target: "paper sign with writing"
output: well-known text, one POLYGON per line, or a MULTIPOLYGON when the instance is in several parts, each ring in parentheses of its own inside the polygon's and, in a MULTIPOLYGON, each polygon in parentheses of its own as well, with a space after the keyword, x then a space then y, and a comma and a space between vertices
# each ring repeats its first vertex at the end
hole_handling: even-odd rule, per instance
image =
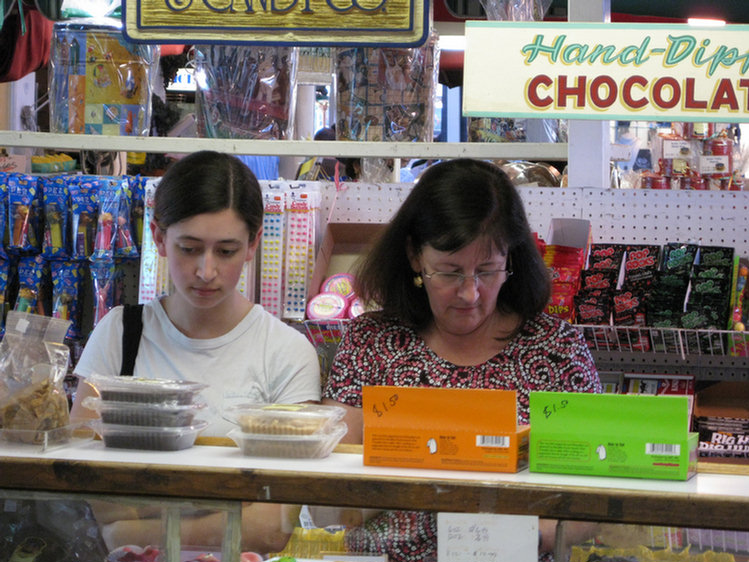
POLYGON ((538 517, 500 514, 468 514, 443 512, 438 514, 438 561, 443 562, 538 562, 538 517))
POLYGON ((429 0, 141 0, 123 0, 124 33, 131 41, 149 43, 200 43, 265 44, 345 46, 367 45, 382 46, 417 46, 423 44, 429 32, 429 0))
POLYGON ((680 24, 642 24, 467 21, 466 26, 466 47, 464 69, 464 113, 469 116, 546 117, 585 119, 623 119, 713 122, 749 122, 749 26, 697 27, 680 24))

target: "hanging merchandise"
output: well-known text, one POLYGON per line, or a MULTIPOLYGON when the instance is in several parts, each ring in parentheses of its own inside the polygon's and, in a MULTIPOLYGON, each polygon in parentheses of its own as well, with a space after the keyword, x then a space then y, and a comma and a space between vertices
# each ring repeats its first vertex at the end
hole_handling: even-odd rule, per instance
POLYGON ((282 140, 292 139, 295 99, 296 69, 297 52, 295 48, 282 46, 258 46, 206 45, 195 47, 196 110, 199 136, 213 138, 277 139, 282 140))
POLYGON ((54 25, 49 71, 50 125, 51 132, 135 136, 149 135, 151 117, 151 97, 159 60, 159 46, 131 44, 124 39, 120 25, 114 19, 100 22, 88 19, 59 22, 54 25))
POLYGON ((338 140, 418 142, 429 142, 433 140, 434 130, 434 100, 437 83, 439 59, 436 34, 432 34, 422 46, 414 48, 338 48, 336 55, 336 85, 337 117, 336 135, 338 140))

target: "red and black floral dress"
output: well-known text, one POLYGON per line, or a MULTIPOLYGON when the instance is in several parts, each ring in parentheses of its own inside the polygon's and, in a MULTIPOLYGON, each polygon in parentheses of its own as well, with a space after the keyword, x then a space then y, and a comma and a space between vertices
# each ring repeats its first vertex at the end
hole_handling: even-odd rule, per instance
MULTIPOLYGON (((393 319, 374 314, 366 314, 351 321, 340 343, 323 392, 323 396, 351 406, 362 407, 362 387, 368 385, 414 386, 516 390, 518 402, 518 423, 529 423, 529 392, 535 390, 601 393, 601 383, 589 349, 580 332, 567 323, 543 313, 526 323, 520 332, 496 355, 484 363, 473 366, 457 366, 437 356, 414 330, 393 319)), ((351 552, 385 553, 394 562, 431 561, 437 558, 436 518, 433 512, 387 511, 370 520, 365 525, 346 532, 346 544, 351 552)))

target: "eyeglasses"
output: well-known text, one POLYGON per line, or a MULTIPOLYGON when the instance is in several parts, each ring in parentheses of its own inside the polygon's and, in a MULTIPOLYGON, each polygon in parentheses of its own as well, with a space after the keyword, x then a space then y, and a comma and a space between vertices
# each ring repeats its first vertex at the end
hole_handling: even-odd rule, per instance
POLYGON ((468 275, 457 272, 441 272, 437 271, 430 273, 422 272, 423 277, 429 279, 435 288, 443 288, 445 289, 452 288, 456 289, 463 286, 466 279, 471 279, 482 286, 486 286, 492 284, 497 281, 503 273, 506 278, 512 275, 513 271, 509 268, 478 272, 472 275, 468 275))

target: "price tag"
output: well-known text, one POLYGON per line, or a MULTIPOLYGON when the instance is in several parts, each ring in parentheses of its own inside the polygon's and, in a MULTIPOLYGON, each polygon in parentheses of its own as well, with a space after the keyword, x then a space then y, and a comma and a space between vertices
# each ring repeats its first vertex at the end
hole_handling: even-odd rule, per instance
POLYGON ((538 562, 539 529, 538 517, 531 516, 488 514, 438 513, 438 561, 446 562, 538 562))

